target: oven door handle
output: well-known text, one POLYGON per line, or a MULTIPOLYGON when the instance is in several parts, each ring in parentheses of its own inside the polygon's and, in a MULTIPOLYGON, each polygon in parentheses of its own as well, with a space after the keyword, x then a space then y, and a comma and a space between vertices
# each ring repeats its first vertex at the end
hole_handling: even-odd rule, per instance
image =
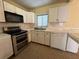
POLYGON ((27 33, 23 33, 15 36, 14 34, 14 37, 19 37, 20 36, 27 35, 27 33))

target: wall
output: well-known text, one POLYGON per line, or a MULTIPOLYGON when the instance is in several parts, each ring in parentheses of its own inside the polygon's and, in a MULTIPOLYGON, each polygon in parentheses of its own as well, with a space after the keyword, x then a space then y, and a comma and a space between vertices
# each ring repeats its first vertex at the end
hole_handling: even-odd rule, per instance
POLYGON ((33 29, 33 24, 27 23, 29 24, 23 23, 0 23, 0 32, 3 32, 2 28, 4 27, 17 26, 18 26, 25 30, 26 29, 33 29))
MULTIPOLYGON (((67 28, 73 29, 74 28, 79 29, 79 0, 70 0, 69 4, 68 2, 67 4, 68 4, 69 13, 69 17, 68 21, 64 24, 64 27, 69 27, 67 28)), ((34 9, 33 11, 37 14, 48 13, 49 8, 58 6, 66 4, 65 2, 60 4, 56 4, 50 5, 43 7, 34 9)), ((25 24, 23 25, 22 24, 19 26, 23 26, 21 27, 26 26, 25 24)), ((15 24, 11 24, 14 25, 15 25, 15 24)), ((3 25, 3 24, 2 23, 2 25, 3 25)), ((18 24, 16 24, 16 25, 17 25, 18 24)))
POLYGON ((14 1, 10 0, 4 0, 2 1, 6 1, 22 9, 26 11, 30 11, 32 10, 28 8, 16 3, 14 1))
MULTIPOLYGON (((0 23, 0 32, 2 32, 2 27, 15 26, 19 26, 24 29, 28 29, 33 27, 33 24, 20 23, 0 23)), ((26 11, 27 11, 29 10, 13 2, 8 1, 10 2, 8 3, 11 3, 16 6, 25 10, 26 11)))
POLYGON ((64 28, 73 29, 79 29, 79 0, 70 0, 70 2, 68 3, 61 3, 57 4, 59 3, 50 5, 43 7, 34 9, 33 11, 38 15, 41 14, 47 14, 49 9, 49 8, 53 7, 51 8, 55 7, 67 4, 68 6, 68 12, 69 18, 68 18, 66 23, 64 23, 64 28))
POLYGON ((48 14, 49 8, 57 7, 58 6, 65 5, 67 3, 53 3, 55 4, 45 6, 38 8, 33 9, 33 10, 37 15, 42 14, 48 14))
POLYGON ((70 3, 68 5, 69 13, 69 17, 68 22, 63 25, 66 27, 79 29, 79 0, 70 0, 70 3))

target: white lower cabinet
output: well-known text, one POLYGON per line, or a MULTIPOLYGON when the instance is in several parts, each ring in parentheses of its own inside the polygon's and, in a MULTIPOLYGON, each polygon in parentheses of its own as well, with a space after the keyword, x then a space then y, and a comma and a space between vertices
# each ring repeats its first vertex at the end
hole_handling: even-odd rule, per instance
POLYGON ((79 44, 75 41, 72 39, 74 38, 68 37, 67 47, 66 51, 74 53, 77 53, 78 52, 78 48, 79 44))
POLYGON ((38 37, 37 35, 38 39, 38 43, 43 44, 44 44, 44 31, 38 31, 38 37))
POLYGON ((38 31, 33 31, 31 32, 32 36, 31 34, 32 41, 38 43, 46 45, 50 45, 50 33, 48 32, 42 31, 36 30, 38 31))
POLYGON ((68 33, 58 32, 53 33, 55 32, 40 31, 38 30, 34 30, 32 31, 31 32, 31 38, 32 42, 34 42, 46 45, 50 46, 54 48, 60 49, 61 50, 70 52, 75 53, 79 52, 78 51, 78 48, 79 44, 75 41, 73 41, 75 40, 66 34, 68 33))
POLYGON ((32 41, 37 43, 44 44, 44 32, 42 31, 32 31, 32 35, 31 38, 32 36, 32 41))
POLYGON ((33 30, 32 32, 31 30, 31 36, 32 42, 38 42, 38 38, 37 35, 38 37, 38 32, 33 30))
POLYGON ((51 47, 52 47, 65 51, 66 47, 67 35, 67 33, 51 33, 51 47))
POLYGON ((45 32, 44 35, 44 44, 50 46, 50 45, 51 33, 49 32, 45 32))
POLYGON ((31 42, 31 31, 28 31, 28 42, 31 42))

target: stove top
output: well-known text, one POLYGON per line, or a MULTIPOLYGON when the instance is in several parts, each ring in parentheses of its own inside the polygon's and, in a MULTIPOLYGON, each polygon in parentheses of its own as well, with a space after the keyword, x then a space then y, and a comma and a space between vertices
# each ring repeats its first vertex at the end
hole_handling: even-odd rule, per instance
POLYGON ((3 28, 3 32, 11 35, 18 35, 26 32, 28 31, 23 30, 19 27, 18 26, 16 27, 5 27, 3 28))
POLYGON ((28 32, 23 30, 22 30, 19 32, 11 33, 7 33, 13 35, 17 35, 28 32))

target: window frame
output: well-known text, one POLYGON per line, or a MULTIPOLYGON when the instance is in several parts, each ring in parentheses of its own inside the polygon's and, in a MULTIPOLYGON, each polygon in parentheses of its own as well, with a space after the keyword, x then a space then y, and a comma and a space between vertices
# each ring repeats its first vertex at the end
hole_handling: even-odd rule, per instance
MULTIPOLYGON (((40 14, 42 15, 37 15, 36 18, 36 28, 43 28, 47 28, 48 26, 48 19, 47 22, 47 26, 41 26, 39 27, 38 24, 38 16, 42 16, 47 15, 49 20, 49 15, 47 14, 40 14)), ((42 22, 43 24, 43 19, 42 22)))

